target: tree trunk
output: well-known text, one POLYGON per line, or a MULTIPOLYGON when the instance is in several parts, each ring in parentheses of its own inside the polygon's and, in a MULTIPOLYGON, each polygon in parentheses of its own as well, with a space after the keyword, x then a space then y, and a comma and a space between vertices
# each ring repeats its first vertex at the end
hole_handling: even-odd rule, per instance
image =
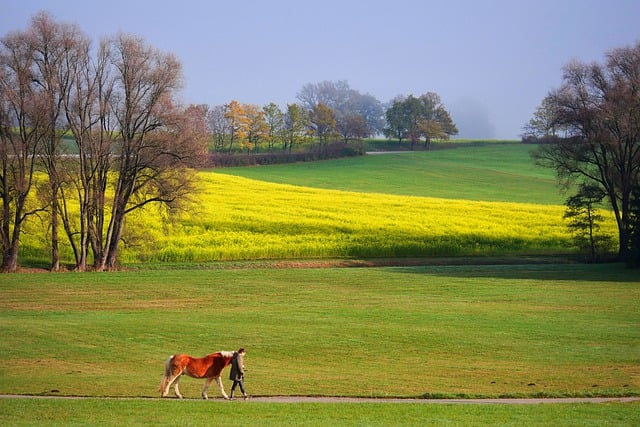
POLYGON ((19 221, 15 226, 9 242, 7 250, 3 254, 3 261, 2 265, 0 269, 3 272, 16 272, 18 268, 19 241, 19 237, 21 228, 21 224, 19 221))
POLYGON ((55 183, 53 183, 51 187, 52 194, 51 196, 52 200, 51 213, 51 257, 52 255, 51 264, 51 271, 60 271, 59 237, 59 219, 58 210, 59 204, 57 196, 57 192, 55 189, 55 183))

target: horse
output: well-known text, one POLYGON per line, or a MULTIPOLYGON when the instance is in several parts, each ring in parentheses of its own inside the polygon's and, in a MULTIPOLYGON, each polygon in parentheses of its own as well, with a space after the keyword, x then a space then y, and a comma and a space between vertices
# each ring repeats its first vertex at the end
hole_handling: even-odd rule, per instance
POLYGON ((195 358, 185 354, 178 354, 170 356, 166 361, 164 375, 159 390, 161 393, 161 397, 165 397, 169 394, 169 389, 173 384, 175 394, 179 399, 183 398, 179 391, 178 385, 181 376, 186 375, 193 378, 206 378, 206 380, 201 395, 203 399, 208 399, 207 391, 212 381, 215 379, 220 389, 223 398, 228 400, 229 398, 224 389, 221 379, 221 371, 232 362, 235 352, 227 351, 220 351, 201 358, 195 358))

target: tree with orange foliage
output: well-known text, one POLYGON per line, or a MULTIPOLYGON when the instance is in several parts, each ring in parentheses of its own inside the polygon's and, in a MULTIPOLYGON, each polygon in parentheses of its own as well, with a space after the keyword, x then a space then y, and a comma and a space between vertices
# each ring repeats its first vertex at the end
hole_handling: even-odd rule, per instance
POLYGON ((228 121, 229 129, 229 153, 231 153, 235 142, 244 140, 246 138, 248 129, 248 119, 244 108, 237 100, 232 100, 229 104, 225 105, 226 109, 225 113, 225 117, 228 121))

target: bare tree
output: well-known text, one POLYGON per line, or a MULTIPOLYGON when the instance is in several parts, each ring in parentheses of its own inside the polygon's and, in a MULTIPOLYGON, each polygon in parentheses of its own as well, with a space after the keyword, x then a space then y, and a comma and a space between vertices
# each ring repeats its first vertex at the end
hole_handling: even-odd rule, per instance
POLYGON ((2 252, 2 263, 0 270, 4 272, 17 271, 21 229, 28 217, 42 210, 39 206, 28 207, 28 197, 33 186, 38 153, 44 136, 42 132, 48 117, 43 113, 46 109, 46 101, 40 86, 35 82, 33 49, 25 32, 13 32, 2 38, 0 46, 0 194, 2 201, 2 213, 0 217, 0 241, 2 252))
POLYGON ((552 138, 557 137, 559 132, 558 125, 555 121, 555 118, 552 101, 550 97, 545 97, 534 113, 533 117, 529 121, 524 127, 524 131, 522 137, 526 140, 535 140, 545 138, 552 138))
POLYGON ((174 171, 194 160, 203 140, 183 140, 178 131, 185 118, 176 106, 174 99, 181 86, 181 65, 174 55, 161 52, 147 45, 142 39, 128 35, 121 34, 112 41, 111 62, 114 68, 115 85, 114 91, 108 100, 110 109, 116 121, 118 133, 118 150, 114 162, 118 172, 104 245, 96 250, 95 268, 99 270, 116 268, 118 249, 123 235, 125 215, 130 212, 154 202, 170 205, 178 201, 188 189, 190 182, 174 171))
POLYGON ((75 141, 78 154, 77 159, 69 158, 66 162, 66 175, 65 184, 61 190, 61 218, 76 259, 76 269, 80 271, 87 270, 89 250, 95 255, 100 253, 102 247, 106 214, 107 188, 111 166, 115 130, 110 120, 108 100, 112 96, 114 81, 109 72, 109 43, 103 40, 97 51, 97 58, 92 60, 89 51, 90 45, 88 39, 78 39, 78 56, 68 61, 72 76, 72 82, 64 98, 66 119, 75 141), (79 216, 76 222, 68 208, 69 199, 78 201, 79 209, 79 216))
POLYGON ((57 22, 47 12, 39 12, 32 20, 31 25, 26 34, 33 53, 33 82, 38 85, 43 99, 42 107, 45 118, 41 132, 44 136, 41 151, 41 162, 47 174, 48 184, 44 196, 49 201, 51 240, 51 269, 57 271, 60 267, 59 240, 59 193, 65 178, 65 167, 61 156, 64 149, 61 145, 62 139, 69 128, 65 120, 64 99, 72 82, 72 68, 82 51, 86 39, 76 26, 57 22))
POLYGON ((613 210, 617 222, 619 238, 619 257, 626 258, 629 250, 631 231, 631 211, 632 193, 640 183, 640 42, 634 46, 616 49, 608 53, 605 64, 583 64, 575 61, 565 67, 562 87, 548 95, 554 116, 553 123, 566 129, 569 137, 559 139, 558 143, 542 145, 534 155, 538 162, 555 169, 560 180, 567 186, 578 179, 597 185, 605 192, 613 210))
POLYGON ((227 117, 227 105, 218 105, 209 109, 207 114, 208 130, 213 137, 214 151, 219 152, 225 152, 225 143, 227 136, 230 132, 230 125, 229 120, 227 117))
POLYGON ((337 129, 346 144, 351 139, 361 142, 362 139, 368 137, 371 133, 366 120, 363 116, 356 114, 350 114, 338 121, 337 122, 337 129))
POLYGON ((309 83, 304 85, 296 97, 308 111, 313 111, 318 104, 324 104, 333 110, 338 126, 349 117, 355 115, 359 115, 365 118, 368 127, 373 133, 382 132, 384 125, 384 111, 380 102, 373 96, 369 94, 363 94, 351 88, 347 81, 342 80, 340 81, 324 81, 314 84, 309 83))
POLYGON ((18 264, 18 251, 22 226, 28 217, 48 208, 52 237, 52 267, 57 270, 60 260, 58 246, 59 219, 73 249, 78 270, 86 270, 90 251, 97 271, 116 267, 118 249, 122 239, 126 214, 152 203, 158 203, 170 211, 179 207, 191 190, 191 168, 200 164, 206 151, 207 109, 201 106, 182 107, 176 104, 176 95, 181 86, 181 65, 173 55, 161 52, 147 45, 141 39, 123 34, 113 39, 102 41, 93 60, 90 42, 75 26, 56 22, 45 12, 36 15, 27 31, 11 33, 2 38, 0 48, 0 196, 3 200, 0 227, 3 271, 14 271, 18 264), (48 177, 43 205, 39 206, 36 198, 29 197, 34 184, 34 173, 39 167, 48 177), (62 136, 70 129, 78 156, 63 156, 62 136))

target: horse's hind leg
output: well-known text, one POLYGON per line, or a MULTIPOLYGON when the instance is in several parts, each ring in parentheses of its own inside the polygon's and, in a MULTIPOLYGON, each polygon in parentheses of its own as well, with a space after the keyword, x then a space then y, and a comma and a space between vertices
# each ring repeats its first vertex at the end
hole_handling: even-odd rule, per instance
POLYGON ((168 383, 169 377, 165 374, 163 377, 161 384, 158 391, 162 392, 161 393, 161 397, 166 397, 168 390, 168 383))
POLYGON ((176 390, 176 394, 179 398, 180 397, 179 392, 177 390, 177 385, 180 375, 172 376, 174 375, 163 378, 163 381, 161 385, 161 397, 167 397, 167 396, 172 385, 174 386, 174 390, 176 390))
POLYGON ((203 399, 207 400, 208 398, 207 392, 210 385, 213 380, 213 377, 208 377, 210 378, 206 378, 205 382, 201 395, 203 399))
POLYGON ((181 399, 184 397, 180 394, 179 389, 179 381, 181 377, 181 374, 180 374, 175 377, 173 382, 174 392, 176 396, 180 399, 181 399))
POLYGON ((182 374, 180 373, 175 373, 175 370, 172 364, 175 356, 170 356, 166 361, 165 366, 165 370, 161 384, 159 390, 161 393, 161 397, 165 397, 168 395, 169 389, 174 381, 182 374))
POLYGON ((178 387, 178 383, 182 373, 178 372, 179 373, 169 373, 164 375, 161 387, 161 397, 167 397, 170 388, 173 384, 175 394, 179 398, 183 398, 179 391, 178 387))

